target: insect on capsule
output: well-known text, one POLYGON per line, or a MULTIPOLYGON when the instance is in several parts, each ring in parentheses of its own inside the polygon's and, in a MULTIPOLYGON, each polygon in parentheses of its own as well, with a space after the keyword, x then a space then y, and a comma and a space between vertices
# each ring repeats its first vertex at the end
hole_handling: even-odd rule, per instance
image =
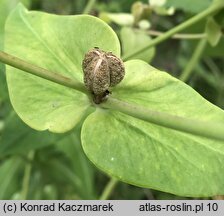
POLYGON ((85 56, 82 64, 84 75, 84 83, 86 87, 89 91, 93 93, 94 97, 94 102, 97 103, 101 103, 105 98, 108 94, 108 91, 109 87, 112 87, 118 84, 124 78, 125 72, 124 65, 121 59, 112 54, 112 52, 106 52, 96 47, 88 52, 87 52, 85 56))

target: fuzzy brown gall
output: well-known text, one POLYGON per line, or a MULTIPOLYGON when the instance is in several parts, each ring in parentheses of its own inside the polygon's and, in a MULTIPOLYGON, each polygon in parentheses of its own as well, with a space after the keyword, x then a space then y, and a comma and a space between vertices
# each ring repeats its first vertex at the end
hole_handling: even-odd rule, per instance
POLYGON ((124 78, 125 72, 123 61, 119 58, 112 54, 112 52, 106 52, 98 48, 94 48, 89 51, 85 55, 82 65, 84 74, 84 83, 86 87, 93 95, 94 102, 98 104, 105 100, 106 96, 107 96, 109 91, 109 87, 112 87, 116 85, 121 82, 122 79, 124 78))

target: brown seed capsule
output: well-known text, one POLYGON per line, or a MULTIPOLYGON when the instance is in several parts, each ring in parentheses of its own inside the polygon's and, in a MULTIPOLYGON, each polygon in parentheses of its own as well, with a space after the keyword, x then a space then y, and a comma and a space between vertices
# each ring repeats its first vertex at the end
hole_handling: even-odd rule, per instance
POLYGON ((84 81, 85 85, 89 91, 91 91, 94 95, 94 101, 97 103, 101 103, 105 98, 105 97, 108 93, 108 88, 116 85, 123 79, 125 74, 124 65, 121 59, 120 59, 114 55, 110 52, 106 52, 97 48, 95 48, 91 50, 85 55, 82 65, 84 74, 84 81))
POLYGON ((116 85, 121 82, 124 77, 125 73, 124 65, 122 60, 114 55, 110 52, 108 52, 107 55, 108 62, 110 73, 110 86, 112 87, 116 85))

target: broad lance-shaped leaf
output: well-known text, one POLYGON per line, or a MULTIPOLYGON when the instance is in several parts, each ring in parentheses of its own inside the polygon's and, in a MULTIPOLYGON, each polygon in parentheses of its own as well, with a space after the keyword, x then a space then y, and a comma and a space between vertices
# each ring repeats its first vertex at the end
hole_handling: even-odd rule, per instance
MULTIPOLYGON (((207 196, 219 194, 224 194, 224 142, 212 140, 162 127, 128 116, 117 111, 102 109, 97 109, 97 111, 89 115, 83 125, 81 137, 84 150, 88 157, 94 164, 107 173, 124 181, 135 185, 159 190, 183 196, 207 196)), ((118 85, 113 92, 113 97, 132 103, 138 104, 159 111, 161 111, 175 115, 207 121, 211 121, 224 122, 224 111, 210 103, 203 98, 189 86, 167 74, 156 69, 139 60, 132 60, 125 63, 126 71, 126 76, 121 85, 118 85)))
MULTIPOLYGON (((120 48, 119 41, 116 35, 109 26, 97 18, 88 15, 70 16, 60 16, 39 12, 29 12, 20 4, 11 14, 8 19, 6 25, 5 50, 9 53, 41 67, 57 72, 63 75, 83 82, 83 77, 81 64, 85 53, 90 49, 94 47, 99 47, 106 51, 111 51, 118 56, 120 55, 120 48)), ((64 132, 72 128, 91 111, 89 100, 86 95, 77 91, 70 89, 23 72, 17 69, 7 66, 7 79, 10 97, 13 107, 23 121, 33 128, 39 130, 44 130, 48 129, 54 132, 64 132)))

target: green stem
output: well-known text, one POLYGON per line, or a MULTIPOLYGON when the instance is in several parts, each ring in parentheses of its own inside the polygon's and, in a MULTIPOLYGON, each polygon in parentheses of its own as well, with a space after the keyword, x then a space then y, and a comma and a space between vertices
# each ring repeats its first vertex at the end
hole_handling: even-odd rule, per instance
POLYGON ((123 61, 124 59, 125 61, 133 57, 138 54, 143 52, 148 49, 158 44, 171 37, 175 34, 198 22, 199 21, 212 14, 219 10, 221 10, 224 6, 224 1, 222 0, 218 1, 217 1, 210 6, 210 7, 198 14, 186 21, 180 24, 168 31, 156 38, 150 41, 148 45, 143 48, 137 50, 123 57, 123 61))
POLYGON ((22 188, 21 197, 22 200, 26 200, 27 198, 28 193, 29 189, 30 175, 31 175, 32 163, 34 156, 35 151, 34 153, 34 151, 30 151, 28 155, 28 161, 25 167, 24 176, 22 184, 22 188))
MULTIPOLYGON (((185 132, 203 136, 205 137, 224 140, 224 130, 223 132, 224 125, 219 123, 207 122, 203 122, 191 119, 188 119, 176 116, 170 115, 169 114, 155 111, 136 105, 130 104, 111 98, 109 98, 106 103, 101 104, 102 107, 115 109, 122 112, 137 118, 153 123, 166 127, 185 132)), ((86 93, 89 97, 89 94, 83 85, 66 77, 64 77, 58 74, 33 65, 15 57, 0 51, 0 60, 4 63, 25 71, 32 74, 57 83, 67 87, 73 88, 80 91, 86 93)))
POLYGON ((71 88, 75 89, 84 93, 88 94, 87 90, 86 89, 82 83, 63 76, 58 73, 49 71, 45 69, 34 65, 14 56, 8 54, 4 52, 0 51, 0 62, 7 64, 14 67, 32 74, 45 79, 62 85, 71 88))
POLYGON ((115 187, 118 182, 119 181, 113 178, 112 177, 104 189, 99 199, 102 200, 107 200, 109 198, 115 187))
MULTIPOLYGON (((206 37, 206 34, 204 33, 200 33, 202 34, 175 34, 170 38, 175 39, 179 39, 194 40, 201 39, 206 37)), ((147 33, 151 36, 160 36, 164 34, 164 32, 157 31, 153 30, 149 30, 147 33)))
POLYGON ((83 9, 83 14, 89 14, 91 11, 93 7, 96 2, 96 0, 89 0, 84 10, 83 9))
POLYGON ((132 104, 115 99, 116 98, 109 97, 108 100, 100 105, 105 108, 110 108, 121 112, 142 120, 159 125, 165 127, 188 133, 205 137, 214 139, 223 140, 224 142, 224 124, 211 122, 207 122, 199 121, 195 119, 190 119, 169 114, 162 112, 155 111, 141 106, 132 104))
POLYGON ((208 39, 204 38, 200 40, 190 60, 182 73, 180 77, 180 81, 181 80, 184 82, 186 82, 190 76, 192 74, 193 70, 200 59, 201 55, 203 52, 207 44, 207 40, 208 39))

